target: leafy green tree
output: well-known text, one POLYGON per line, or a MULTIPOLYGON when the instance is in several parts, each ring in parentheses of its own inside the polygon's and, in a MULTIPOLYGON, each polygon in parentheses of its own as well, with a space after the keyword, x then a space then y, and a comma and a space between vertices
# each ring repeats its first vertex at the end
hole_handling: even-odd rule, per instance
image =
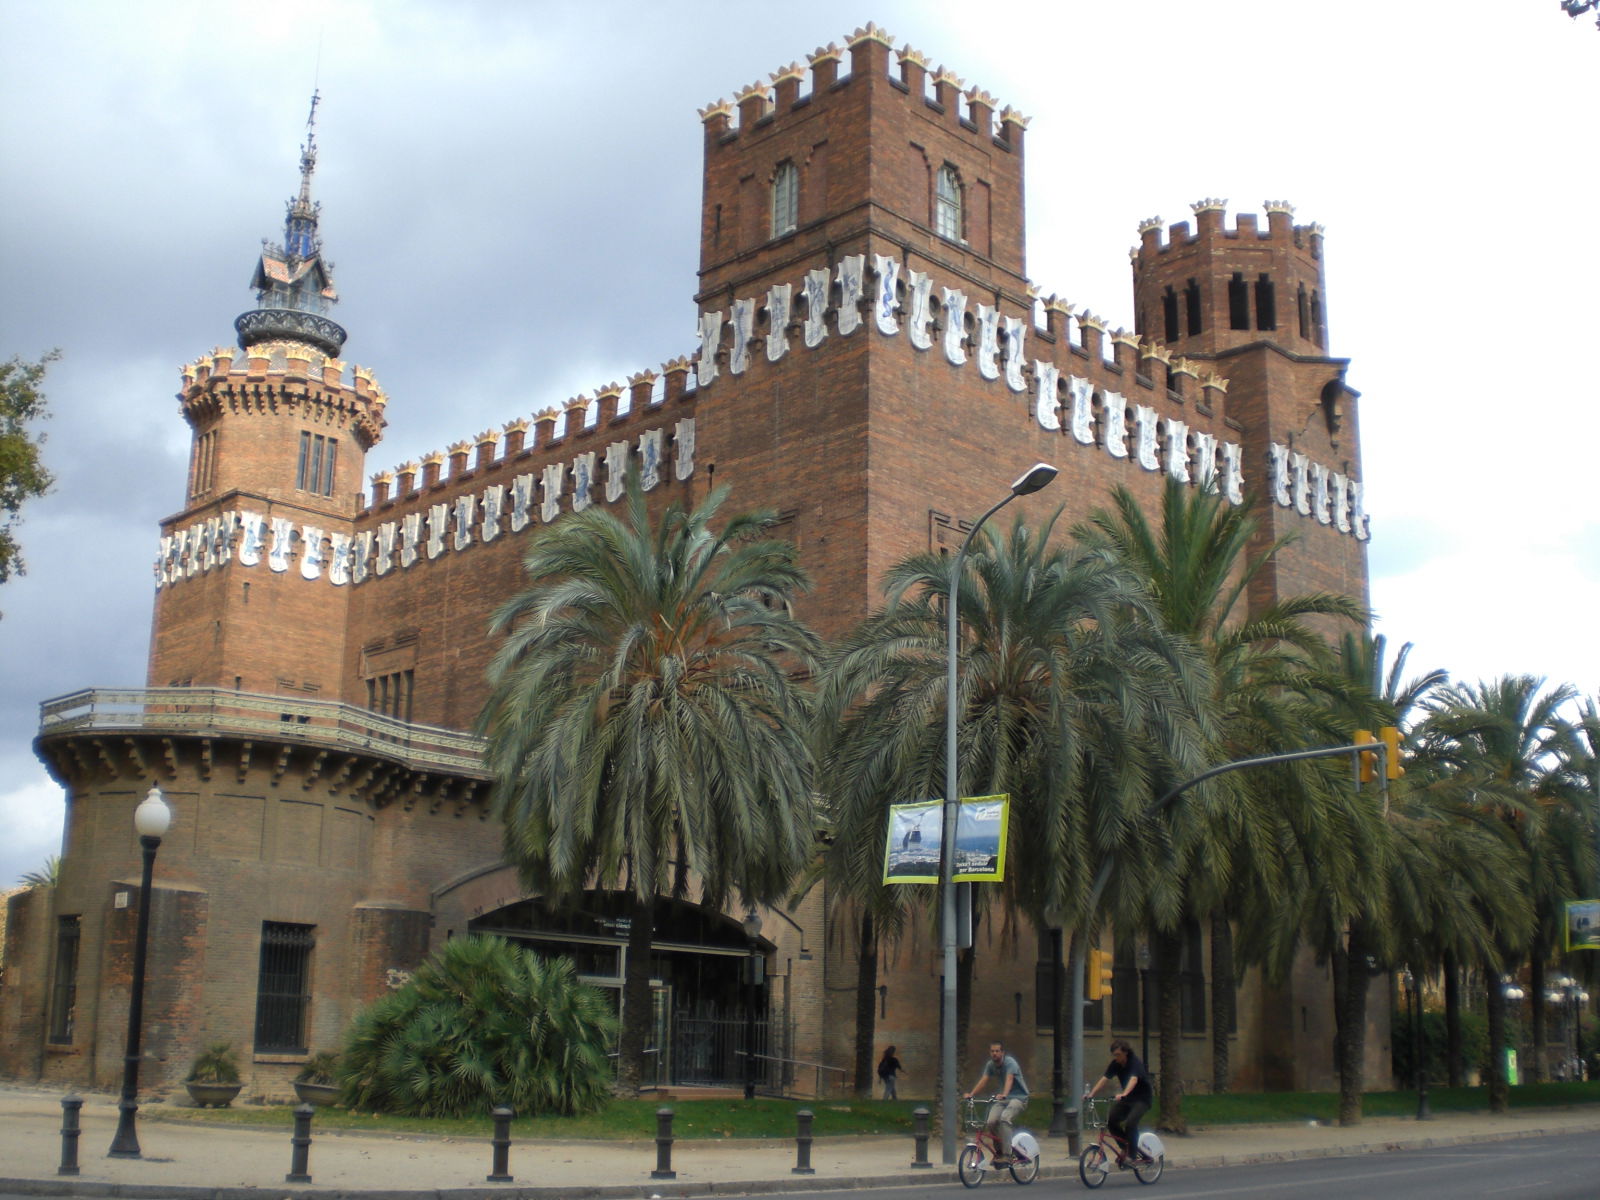
POLYGON ((1545 1018, 1544 982, 1546 967, 1557 945, 1565 901, 1577 897, 1594 877, 1595 852, 1582 783, 1572 766, 1579 752, 1574 730, 1561 712, 1577 695, 1568 684, 1547 689, 1542 678, 1508 675, 1475 684, 1456 684, 1444 690, 1424 734, 1429 756, 1457 773, 1457 786, 1469 790, 1474 802, 1500 818, 1515 838, 1519 855, 1515 883, 1526 893, 1532 924, 1524 930, 1503 929, 1493 952, 1485 956, 1491 1039, 1491 1106, 1499 1110, 1508 1102, 1500 1059, 1504 1046, 1504 1001, 1496 984, 1501 974, 1526 955, 1530 965, 1530 1007, 1535 1055, 1533 1078, 1542 1077, 1545 1018))
POLYGON ((561 903, 595 887, 620 886, 631 898, 618 1084, 625 1093, 637 1093, 651 1020, 650 959, 657 896, 685 897, 693 878, 705 906, 720 907, 736 892, 748 904, 781 899, 812 851, 814 831, 808 697, 795 678, 811 669, 819 647, 790 611, 791 600, 807 585, 792 544, 765 537, 773 518, 764 512, 734 515, 718 533, 710 528, 727 493, 718 488, 691 512, 676 502, 653 524, 636 472, 621 511, 594 507, 541 529, 524 559, 531 586, 497 611, 493 629, 507 636, 490 669, 491 692, 480 720, 493 779, 492 807, 505 826, 506 850, 527 886, 561 903))
POLYGON ((0 582, 6 581, 13 572, 20 574, 26 570, 15 531, 25 501, 45 494, 53 484, 53 477, 43 464, 41 450, 45 435, 33 429, 36 423, 48 418, 47 401, 41 386, 49 364, 60 356, 53 350, 34 363, 15 356, 0 364, 0 582))
MULTIPOLYGON (((1129 489, 1117 487, 1109 509, 1097 510, 1077 534, 1086 543, 1106 548, 1137 574, 1148 589, 1163 628, 1190 643, 1209 666, 1210 689, 1202 700, 1216 730, 1205 750, 1206 766, 1305 747, 1307 730, 1293 686, 1298 675, 1327 657, 1325 637, 1312 623, 1364 622, 1365 612, 1354 600, 1328 592, 1283 597, 1249 612, 1249 590, 1265 575, 1286 538, 1263 544, 1248 507, 1229 505, 1214 490, 1189 488, 1168 479, 1157 524, 1129 489)), ((1231 1077, 1228 1036, 1233 1027, 1238 968, 1234 959, 1232 928, 1241 897, 1271 892, 1283 860, 1283 845, 1269 835, 1285 827, 1274 807, 1305 803, 1300 787, 1284 793, 1302 772, 1240 772, 1184 796, 1166 819, 1176 854, 1168 870, 1184 880, 1185 894, 1176 921, 1146 912, 1142 921, 1153 933, 1160 981, 1162 1126, 1181 1129, 1179 932, 1185 919, 1209 921, 1211 937, 1213 1088, 1226 1091, 1231 1077)))
POLYGON ((530 951, 491 935, 453 938, 419 968, 408 983, 362 1011, 351 1026, 338 1068, 342 1102, 355 1109, 425 1117, 481 1115, 497 1105, 509 1106, 520 1115, 575 1114, 597 1111, 606 1103, 610 1073, 607 1050, 615 1026, 608 999, 596 988, 579 982, 570 958, 541 959, 530 951))
MULTIPOLYGON (((1027 914, 1038 927, 1082 924, 1090 881, 1103 854, 1125 854, 1130 882, 1116 897, 1176 894, 1172 880, 1147 872, 1147 825, 1140 818, 1157 780, 1197 766, 1206 737, 1196 715, 1198 698, 1208 690, 1203 663, 1150 619, 1147 597, 1131 572, 1106 553, 1052 544, 1055 517, 1035 531, 1018 518, 1007 535, 986 527, 974 543, 959 584, 958 751, 962 795, 1008 793, 1012 800, 1007 878, 996 897, 1006 909, 1027 914)), ((926 552, 905 559, 886 576, 886 607, 844 638, 827 661, 817 708, 824 735, 823 788, 841 833, 836 839, 839 879, 864 895, 879 889, 887 805, 944 793, 949 563, 926 552)))
POLYGON ((19 879, 19 883, 26 888, 53 886, 58 882, 60 869, 60 857, 56 855, 49 855, 41 869, 24 873, 19 879))

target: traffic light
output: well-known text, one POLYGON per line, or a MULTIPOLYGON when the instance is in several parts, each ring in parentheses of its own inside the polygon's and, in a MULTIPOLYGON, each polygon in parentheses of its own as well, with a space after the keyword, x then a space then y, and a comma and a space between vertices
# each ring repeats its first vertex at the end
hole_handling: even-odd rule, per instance
POLYGON ((1390 780, 1396 780, 1402 777, 1405 772, 1401 763, 1400 750, 1400 731, 1395 727, 1385 727, 1379 730, 1378 736, 1386 748, 1385 764, 1386 778, 1390 780))
MULTIPOLYGON (((1359 749, 1357 753, 1358 761, 1358 780, 1361 785, 1375 781, 1377 769, 1377 753, 1373 750, 1359 749)), ((1377 743, 1372 731, 1362 729, 1356 729, 1354 737, 1355 743, 1359 746, 1377 743)))
POLYGON ((1098 1001, 1112 994, 1113 959, 1111 952, 1091 948, 1088 953, 1086 997, 1092 1001, 1098 1001))

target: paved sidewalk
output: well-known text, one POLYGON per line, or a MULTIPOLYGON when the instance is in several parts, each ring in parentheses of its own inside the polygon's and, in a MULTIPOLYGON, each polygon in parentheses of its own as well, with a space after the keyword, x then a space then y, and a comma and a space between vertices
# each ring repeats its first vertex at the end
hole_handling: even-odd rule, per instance
MULTIPOLYGON (((141 1107, 138 1128, 143 1159, 106 1158, 118 1119, 114 1095, 85 1095, 77 1177, 59 1177, 61 1097, 55 1090, 0 1084, 0 1193, 222 1200, 358 1197, 362 1200, 470 1200, 474 1197, 576 1198, 725 1195, 813 1188, 848 1189, 951 1180, 953 1169, 938 1164, 939 1145, 931 1146, 932 1169, 911 1170, 914 1145, 909 1137, 819 1137, 812 1146, 813 1176, 794 1175, 794 1142, 677 1140, 673 1149, 674 1180, 655 1180, 656 1148, 653 1142, 521 1142, 510 1147, 512 1183, 490 1184, 491 1152, 489 1141, 315 1130, 309 1156, 310 1184, 286 1184, 292 1153, 289 1134, 162 1119, 162 1103, 141 1107)), ((1450 1114, 1425 1123, 1384 1117, 1349 1129, 1309 1124, 1202 1129, 1187 1137, 1167 1139, 1169 1169, 1354 1154, 1600 1129, 1600 1106, 1565 1110, 1531 1110, 1502 1116, 1450 1114)), ((1063 1139, 1042 1139, 1042 1178, 1076 1176, 1063 1139)))

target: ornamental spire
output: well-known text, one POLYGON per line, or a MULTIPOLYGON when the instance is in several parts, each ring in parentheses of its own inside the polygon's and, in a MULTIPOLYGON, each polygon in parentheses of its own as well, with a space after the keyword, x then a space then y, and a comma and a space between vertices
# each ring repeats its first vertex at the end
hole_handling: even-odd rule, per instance
POLYGON ((283 244, 277 246, 265 240, 251 286, 257 291, 257 310, 242 314, 234 324, 243 348, 271 341, 291 341, 307 344, 331 357, 337 356, 347 336, 344 329, 325 315, 338 298, 332 279, 331 265, 322 258, 318 226, 320 204, 311 199, 311 180, 316 164, 315 119, 321 93, 314 90, 300 157, 300 188, 297 196, 288 202, 283 244))

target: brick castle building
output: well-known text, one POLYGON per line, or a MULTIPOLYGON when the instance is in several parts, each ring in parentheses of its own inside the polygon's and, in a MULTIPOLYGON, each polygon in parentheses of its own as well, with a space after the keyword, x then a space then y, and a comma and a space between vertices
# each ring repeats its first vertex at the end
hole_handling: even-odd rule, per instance
MULTIPOLYGON (((587 978, 620 990, 626 937, 616 898, 597 891, 581 912, 553 912, 521 888, 486 809, 487 779, 471 729, 486 694, 489 613, 524 582, 519 561, 530 536, 569 512, 615 503, 632 465, 655 501, 694 501, 727 483, 734 508, 775 507, 816 583, 800 614, 824 634, 838 634, 876 606, 885 569, 912 551, 947 547, 1032 462, 1057 464, 1057 484, 1016 506, 1038 518, 1060 504, 1081 518, 1121 483, 1154 505, 1168 477, 1256 504, 1263 541, 1295 533, 1265 585, 1281 594, 1320 589, 1367 597, 1357 398, 1327 347, 1322 231, 1279 202, 1229 220, 1221 200, 1196 203, 1193 224, 1144 223, 1131 258, 1137 327, 1125 332, 1032 286, 1024 263, 1024 117, 870 27, 705 111, 698 343, 690 354, 463 440, 361 483, 387 422, 387 397, 371 371, 345 364, 311 191, 316 146, 309 131, 282 245, 265 248, 253 277, 259 305, 237 319, 238 349, 216 349, 184 367, 179 401, 194 441, 183 510, 162 524, 147 687, 87 690, 44 703, 36 749, 68 793, 60 882, 11 901, 0 1008, 0 1069, 13 1076, 105 1088, 120 1078, 140 861, 131 810, 156 783, 176 813, 157 860, 145 1018, 146 1086, 172 1086, 201 1046, 231 1040, 246 1066, 247 1095, 282 1096, 306 1052, 335 1047, 351 1017, 450 937, 486 929, 573 954, 587 978)), ((819 887, 797 910, 762 913, 767 1051, 809 1064, 849 1067, 855 1026, 855 931, 832 929, 829 896, 819 887)), ((740 1005, 741 914, 663 905, 655 967, 661 1075, 672 1082, 713 1081, 733 1068, 716 1030, 740 1005)), ((1331 986, 1310 963, 1280 987, 1250 979, 1241 991, 1235 1060, 1241 1087, 1331 1087, 1331 986)), ((1039 1084, 1050 1058, 1051 1021, 1033 951, 980 928, 972 1020, 1016 1048, 1039 1084)), ((930 1087, 937 1053, 938 956, 914 939, 882 951, 877 1031, 930 1087)), ((1118 939, 1118 992, 1090 1021, 1091 1038, 1139 1030, 1134 941, 1118 939)), ((1203 939, 1196 929, 1186 965, 1186 1061, 1208 1074, 1203 939)), ((802 1094, 839 1077, 808 1065, 793 1080, 802 1094)), ((1375 1079, 1387 1038, 1370 1038, 1375 1079)))

